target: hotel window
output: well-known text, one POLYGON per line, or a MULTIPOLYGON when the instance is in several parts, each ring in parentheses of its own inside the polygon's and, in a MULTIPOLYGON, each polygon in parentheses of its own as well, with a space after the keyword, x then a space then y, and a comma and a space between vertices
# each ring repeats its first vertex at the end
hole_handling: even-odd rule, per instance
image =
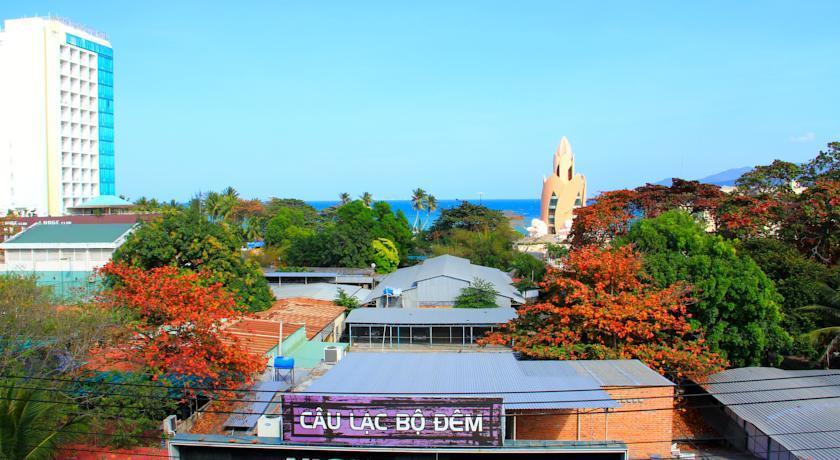
POLYGON ((572 180, 573 174, 573 170, 571 166, 570 166, 568 170, 568 180, 572 180))

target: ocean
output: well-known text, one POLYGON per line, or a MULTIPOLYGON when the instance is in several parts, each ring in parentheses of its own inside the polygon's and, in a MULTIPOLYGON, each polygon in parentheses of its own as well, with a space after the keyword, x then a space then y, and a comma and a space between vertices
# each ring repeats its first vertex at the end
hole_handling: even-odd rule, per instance
MULTIPOLYGON (((467 201, 474 204, 481 204, 491 209, 502 211, 508 211, 523 217, 523 219, 516 228, 521 232, 526 233, 525 228, 530 225, 531 220, 540 216, 540 199, 485 199, 483 200, 438 200, 438 210, 432 213, 428 220, 429 226, 439 215, 441 210, 458 206, 461 201, 467 201)), ((416 212, 412 209, 410 200, 384 200, 391 206, 394 211, 401 210, 404 212, 409 221, 409 224, 413 224, 416 212)), ((306 201, 319 211, 331 206, 338 204, 338 201, 306 201)), ((420 218, 421 225, 426 223, 426 213, 422 212, 420 218)))

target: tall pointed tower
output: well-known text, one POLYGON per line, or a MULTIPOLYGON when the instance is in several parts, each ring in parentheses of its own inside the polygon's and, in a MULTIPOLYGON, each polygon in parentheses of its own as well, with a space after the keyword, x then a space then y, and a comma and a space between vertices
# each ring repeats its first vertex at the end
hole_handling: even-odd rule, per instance
POLYGON ((548 234, 557 234, 569 229, 573 216, 573 208, 585 205, 586 201, 586 185, 584 176, 575 172, 573 151, 565 135, 554 154, 552 174, 544 179, 541 200, 541 219, 548 227, 548 234))

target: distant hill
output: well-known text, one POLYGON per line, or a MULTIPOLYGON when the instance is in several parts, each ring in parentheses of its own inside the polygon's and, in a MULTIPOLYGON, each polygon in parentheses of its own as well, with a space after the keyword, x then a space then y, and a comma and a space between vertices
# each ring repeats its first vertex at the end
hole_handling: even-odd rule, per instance
MULTIPOLYGON (((730 169, 714 174, 698 179, 699 182, 721 186, 734 186, 736 180, 743 174, 752 170, 752 167, 743 167, 737 168, 730 169)), ((671 177, 657 182, 654 184, 661 185, 670 186, 672 181, 671 177)))

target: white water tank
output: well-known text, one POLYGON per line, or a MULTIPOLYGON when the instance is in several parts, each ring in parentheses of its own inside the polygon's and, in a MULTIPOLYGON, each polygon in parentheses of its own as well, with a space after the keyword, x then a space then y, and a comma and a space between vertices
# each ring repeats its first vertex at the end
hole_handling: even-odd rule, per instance
POLYGON ((327 346, 324 350, 325 355, 324 357, 324 361, 329 364, 334 364, 341 360, 342 354, 342 349, 338 347, 334 346, 327 346))
POLYGON ((278 438, 281 437, 282 416, 278 414, 267 414, 261 416, 258 421, 257 428, 257 436, 262 437, 278 438))

